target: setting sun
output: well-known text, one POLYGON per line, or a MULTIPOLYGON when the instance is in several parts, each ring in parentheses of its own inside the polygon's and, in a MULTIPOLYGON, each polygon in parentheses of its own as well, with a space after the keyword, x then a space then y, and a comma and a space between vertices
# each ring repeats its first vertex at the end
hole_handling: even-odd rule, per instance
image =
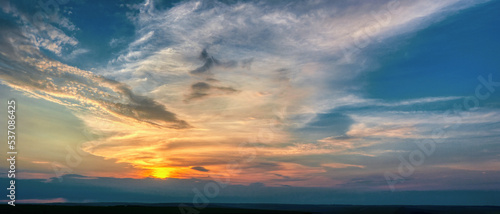
POLYGON ((164 178, 169 178, 173 169, 169 168, 161 167, 157 167, 159 168, 151 168, 151 170, 152 170, 150 175, 153 177, 157 178, 166 179, 164 178))

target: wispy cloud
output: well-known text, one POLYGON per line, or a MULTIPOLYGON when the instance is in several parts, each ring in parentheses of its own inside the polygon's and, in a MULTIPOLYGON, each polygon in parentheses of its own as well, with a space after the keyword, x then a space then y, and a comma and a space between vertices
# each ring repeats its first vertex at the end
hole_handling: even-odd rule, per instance
MULTIPOLYGON (((29 42, 24 36, 13 34, 3 34, 2 39, 2 46, 3 50, 12 52, 3 52, 2 65, 0 69, 0 74, 4 83, 12 87, 30 94, 36 97, 47 99, 73 108, 78 108, 83 112, 85 109, 98 110, 98 112, 119 118, 129 118, 156 125, 179 128, 190 127, 187 123, 176 118, 175 114, 167 111, 163 105, 148 97, 135 94, 127 85, 62 63, 47 58, 36 49, 29 46, 29 42)), ((12 32, 16 32, 16 29, 11 29, 12 32)))
MULTIPOLYGON (((222 174, 228 161, 239 156, 233 152, 243 142, 259 144, 259 157, 255 163, 241 164, 245 170, 234 182, 247 183, 262 181, 269 185, 324 185, 342 183, 329 177, 329 170, 373 169, 371 163, 360 163, 347 158, 311 164, 304 158, 308 155, 331 155, 340 153, 370 157, 385 153, 382 148, 374 149, 369 147, 387 141, 418 139, 440 122, 433 120, 436 113, 430 112, 388 111, 374 111, 373 108, 400 108, 423 104, 449 102, 462 98, 457 96, 436 97, 391 101, 366 98, 356 92, 365 85, 353 83, 372 65, 364 48, 390 38, 420 29, 449 13, 474 5, 475 1, 362 1, 342 2, 326 1, 280 2, 239 2, 228 4, 216 1, 185 1, 166 9, 158 10, 151 1, 129 7, 137 8, 137 14, 130 13, 130 20, 134 23, 136 39, 105 66, 90 72, 50 59, 37 48, 44 48, 58 55, 69 53, 67 57, 76 57, 87 49, 78 47, 79 43, 70 33, 79 29, 59 14, 56 23, 32 26, 28 14, 5 4, 2 9, 30 27, 16 28, 14 23, 7 21, 0 37, 0 76, 4 84, 38 98, 49 100, 72 108, 84 124, 103 137, 83 145, 83 149, 91 154, 131 165, 144 171, 143 177, 155 176, 185 178, 206 177, 207 172, 222 174), (314 132, 315 138, 308 136, 300 138, 295 135, 297 130, 314 132), (288 157, 296 158, 289 161, 279 161, 288 157)), ((476 121, 464 121, 472 123, 488 119, 478 113, 476 121)), ((114 38, 109 43, 110 47, 123 42, 114 38)), ((252 148, 243 147, 244 152, 252 148)))
POLYGON ((78 29, 70 20, 60 13, 59 6, 57 3, 50 9, 45 12, 40 11, 37 13, 33 12, 29 7, 22 7, 27 2, 17 2, 15 3, 5 3, 2 7, 4 12, 8 13, 17 18, 23 25, 22 32, 25 37, 27 37, 32 44, 39 48, 43 48, 50 51, 59 56, 62 56, 64 49, 69 47, 70 50, 76 47, 79 43, 75 37, 63 31, 65 30, 70 32, 78 30, 78 29), (20 7, 16 5, 21 5, 20 7))

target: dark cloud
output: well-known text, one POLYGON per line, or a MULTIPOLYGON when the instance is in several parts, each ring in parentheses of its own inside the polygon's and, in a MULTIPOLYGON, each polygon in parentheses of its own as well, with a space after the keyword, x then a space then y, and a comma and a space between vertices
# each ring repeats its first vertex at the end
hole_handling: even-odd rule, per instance
POLYGON ((271 171, 278 170, 282 169, 280 164, 275 162, 264 162, 260 161, 262 162, 255 162, 249 163, 249 164, 242 167, 242 169, 248 170, 255 169, 262 169, 266 171, 271 171))
POLYGON ((236 67, 238 63, 236 61, 232 61, 222 62, 209 55, 206 49, 203 49, 201 53, 200 54, 199 59, 205 62, 202 66, 197 68, 194 70, 190 71, 190 74, 197 75, 212 75, 211 70, 214 66, 218 66, 220 67, 227 68, 236 67))
POLYGON ((290 179, 290 177, 289 176, 285 176, 280 174, 273 174, 275 175, 282 178, 286 179, 290 179))
POLYGON ((229 94, 238 92, 239 91, 231 87, 217 86, 213 86, 205 82, 198 82, 191 85, 191 92, 184 101, 187 102, 193 100, 202 98, 207 97, 212 95, 216 95, 229 94))
POLYGON ((191 92, 188 96, 185 101, 190 101, 195 99, 199 99, 204 97, 209 96, 209 95, 208 91, 212 88, 208 83, 202 82, 198 82, 192 85, 191 86, 191 92))
POLYGON ((211 86, 208 84, 204 82, 199 82, 194 84, 190 87, 195 91, 206 91, 210 90, 211 86))
POLYGON ((219 61, 208 55, 206 49, 202 49, 204 50, 200 53, 199 59, 204 61, 205 63, 200 67, 194 70, 190 71, 190 73, 194 75, 198 75, 208 73, 211 68, 215 65, 219 64, 219 61))
MULTIPOLYGON (((213 77, 213 73, 210 71, 216 66, 224 68, 232 68, 237 67, 238 63, 239 62, 233 61, 222 62, 216 59, 208 53, 206 49, 203 49, 199 56, 199 59, 205 62, 202 66, 190 71, 190 74, 198 76, 202 76, 206 77, 206 82, 216 83, 221 82, 213 77)), ((231 94, 239 91, 232 87, 224 86, 215 86, 205 82, 197 82, 191 86, 191 93, 186 96, 185 102, 190 102, 188 101, 204 98, 215 95, 231 94)), ((249 66, 254 59, 244 60, 244 66, 249 66)))
POLYGON ((212 78, 207 78, 206 81, 213 82, 219 82, 219 80, 212 78))
POLYGON ((128 98, 130 102, 125 104, 119 103, 108 103, 114 111, 139 120, 153 123, 157 120, 170 123, 175 123, 169 127, 175 128, 186 128, 190 127, 187 122, 177 119, 175 114, 166 110, 164 106, 160 104, 153 99, 145 96, 138 95, 132 92, 130 88, 126 85, 122 83, 112 80, 107 79, 101 76, 102 81, 107 81, 116 85, 116 89, 123 95, 128 98))
POLYGON ((216 89, 230 93, 238 92, 239 91, 231 87, 216 87, 216 89))
POLYGON ((194 166, 196 167, 191 167, 191 169, 203 172, 208 172, 209 170, 201 166, 194 166))

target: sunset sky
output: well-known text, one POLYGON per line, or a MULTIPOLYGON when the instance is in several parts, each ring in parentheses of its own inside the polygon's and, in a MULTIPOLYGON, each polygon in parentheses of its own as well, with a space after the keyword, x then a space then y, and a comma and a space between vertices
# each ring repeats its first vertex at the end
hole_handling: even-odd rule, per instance
MULTIPOLYGON (((17 103, 18 195, 20 202, 191 202, 196 188, 201 191, 216 180, 228 181, 210 202, 239 202, 385 204, 500 204, 500 2, 479 0, 307 1, 86 1, 78 0, 60 1, 47 5, 42 1, 0 1, 0 118, 7 118, 7 100, 15 99, 17 103)), ((2 161, 0 167, 0 186, 7 186, 8 161, 2 161)), ((2 119, 0 136, 5 139, 6 122, 2 119)), ((4 157, 8 146, 5 142, 0 147, 4 157)))

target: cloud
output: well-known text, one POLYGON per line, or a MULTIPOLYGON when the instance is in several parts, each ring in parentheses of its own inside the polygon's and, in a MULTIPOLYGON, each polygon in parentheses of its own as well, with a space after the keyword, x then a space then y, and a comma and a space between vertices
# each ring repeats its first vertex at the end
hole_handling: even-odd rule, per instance
POLYGON ((205 92, 209 92, 207 91, 210 90, 210 85, 206 83, 202 82, 201 82, 191 85, 192 93, 187 97, 186 101, 192 100, 193 99, 197 99, 208 96, 209 95, 205 92))
POLYGON ((304 139, 315 139, 328 137, 334 135, 338 136, 343 135, 348 131, 354 122, 354 121, 349 115, 335 112, 329 113, 321 113, 315 114, 315 117, 311 119, 308 123, 304 124, 301 128, 295 130, 297 137, 304 139))
POLYGON ((232 61, 226 62, 221 62, 213 57, 214 56, 209 56, 208 52, 204 49, 203 49, 199 57, 199 59, 203 61, 204 63, 202 66, 190 71, 190 74, 197 75, 212 75, 210 72, 211 69, 216 66, 227 68, 235 67, 236 66, 236 62, 232 61))
POLYGON ((31 43, 37 47, 46 49, 59 56, 63 56, 65 49, 73 50, 79 43, 76 38, 66 33, 61 29, 56 26, 59 26, 69 31, 75 31, 79 29, 67 18, 62 15, 59 9, 60 5, 56 3, 50 8, 44 8, 48 10, 36 10, 32 7, 27 5, 27 2, 19 1, 5 7, 4 11, 16 18, 23 24, 23 35, 28 38, 31 43))
POLYGON ((128 86, 122 83, 49 59, 35 49, 30 47, 27 38, 15 33, 17 28, 11 26, 8 34, 2 34, 0 45, 2 46, 2 56, 0 63, 5 66, 0 67, 0 75, 4 83, 12 87, 26 92, 34 96, 47 99, 57 103, 65 105, 69 107, 79 107, 81 111, 90 106, 96 109, 100 109, 102 113, 111 116, 131 118, 140 121, 152 124, 174 128, 186 128, 190 126, 184 121, 180 120, 172 113, 166 110, 165 107, 149 97, 135 94, 128 86), (21 68, 23 72, 15 71, 21 68))
POLYGON ((69 55, 63 57, 63 58, 68 59, 74 59, 78 56, 89 52, 89 50, 87 49, 77 49, 73 50, 69 55))
MULTIPOLYGON (((278 166, 283 168, 279 174, 308 180, 297 173, 302 167, 320 174, 329 166, 306 167, 306 161, 300 156, 337 154, 344 152, 352 156, 373 157, 384 153, 371 147, 382 142, 369 137, 385 139, 411 139, 421 136, 423 131, 417 124, 426 122, 412 117, 408 123, 403 123, 406 113, 379 111, 380 115, 369 113, 375 108, 391 108, 399 110, 425 104, 450 102, 460 97, 431 97, 412 100, 390 101, 365 98, 356 93, 365 85, 359 83, 357 78, 371 66, 369 58, 362 50, 369 45, 428 26, 435 19, 463 8, 458 1, 428 2, 393 2, 389 1, 340 3, 327 1, 316 4, 308 2, 285 3, 239 2, 228 4, 217 2, 186 1, 160 10, 153 3, 138 5, 140 13, 136 18, 137 36, 135 42, 119 55, 103 73, 128 84, 164 104, 187 120, 196 128, 180 134, 164 133, 153 131, 136 132, 102 142, 89 151, 101 156, 117 158, 143 167, 149 164, 158 164, 163 167, 182 166, 178 172, 187 176, 205 176, 194 172, 188 167, 200 165, 210 167, 211 172, 220 173, 227 158, 220 157, 242 142, 266 134, 270 136, 259 150, 260 158, 279 158, 290 156, 297 158, 296 165, 278 166), (138 155, 134 149, 148 144, 148 149, 159 153, 155 161, 118 157, 128 154, 138 155), (395 123, 383 124, 387 118, 395 119, 395 123), (121 154, 112 153, 119 149, 124 150, 121 154), (147 141, 140 145, 133 143, 138 141, 147 141)), ((255 179, 273 180, 264 173, 278 169, 270 167, 262 167, 260 171, 254 169, 255 179)), ((366 166, 349 160, 335 160, 339 164, 366 166)), ((323 183, 332 182, 324 177, 316 181, 323 183)))
MULTIPOLYGON (((67 202, 67 200, 63 198, 52 198, 50 199, 24 199, 16 200, 16 203, 25 204, 38 204, 55 203, 63 203, 67 202)), ((6 200, 2 202, 9 202, 6 200)))
POLYGON ((144 43, 150 39, 154 35, 154 31, 151 31, 149 32, 145 35, 137 40, 130 44, 130 46, 137 46, 142 44, 143 43, 144 43))
POLYGON ((417 136, 412 133, 417 129, 411 126, 407 127, 399 125, 381 125, 374 127, 366 127, 366 124, 356 124, 346 133, 348 136, 361 137, 372 137, 395 138, 414 138, 417 136))
POLYGON ((203 82, 199 82, 194 84, 190 87, 194 90, 197 91, 206 91, 210 90, 211 86, 208 84, 203 82))
POLYGON ((194 166, 196 167, 191 167, 191 169, 203 172, 208 172, 209 170, 203 167, 199 166, 194 166))
POLYGON ((239 91, 231 87, 215 86, 213 86, 205 82, 198 82, 192 85, 191 86, 191 92, 187 97, 185 100, 187 102, 193 100, 204 98, 210 96, 219 95, 230 94, 238 92, 239 91))
MULTIPOLYGON (((244 170, 231 181, 241 184, 263 182, 267 185, 323 186, 343 183, 328 176, 329 170, 373 169, 373 156, 384 156, 383 143, 422 138, 431 128, 442 124, 433 119, 436 113, 408 111, 416 105, 451 102, 459 97, 431 97, 412 100, 389 101, 365 98, 357 92, 365 85, 355 81, 372 66, 364 48, 383 40, 417 30, 432 23, 434 19, 474 4, 469 1, 439 1, 404 1, 395 6, 389 1, 368 2, 364 1, 342 2, 329 1, 307 2, 237 2, 230 4, 214 1, 185 1, 166 8, 150 2, 128 6, 138 9, 138 14, 129 14, 136 29, 136 38, 104 67, 88 72, 47 58, 37 48, 42 47, 60 55, 65 53, 65 47, 71 47, 72 53, 79 54, 78 43, 67 31, 43 25, 43 31, 29 28, 26 32, 14 27, 14 23, 3 22, 1 41, 0 73, 3 83, 34 97, 49 100, 75 109, 86 126, 101 137, 83 145, 83 150, 97 156, 129 164, 139 170, 142 177, 206 178, 206 174, 200 166, 206 167, 216 174, 224 174, 228 162, 242 157, 236 150, 249 153, 258 152, 255 162, 240 164, 244 170), (244 146, 239 150, 240 145, 245 142, 258 144, 259 148, 244 146), (351 159, 360 158, 358 162, 351 159)), ((493 115, 481 114, 468 122, 491 121, 484 117, 493 115)), ((69 31, 78 29, 64 21, 59 24, 69 31)), ((110 46, 121 44, 119 40, 110 40, 110 46)), ((4 11, 13 11, 11 7, 4 6, 4 11)), ((16 17, 26 15, 12 12, 16 17)))
POLYGON ((338 163, 326 163, 321 165, 324 166, 332 168, 346 168, 350 167, 361 168, 365 168, 365 166, 359 165, 348 164, 338 163))

